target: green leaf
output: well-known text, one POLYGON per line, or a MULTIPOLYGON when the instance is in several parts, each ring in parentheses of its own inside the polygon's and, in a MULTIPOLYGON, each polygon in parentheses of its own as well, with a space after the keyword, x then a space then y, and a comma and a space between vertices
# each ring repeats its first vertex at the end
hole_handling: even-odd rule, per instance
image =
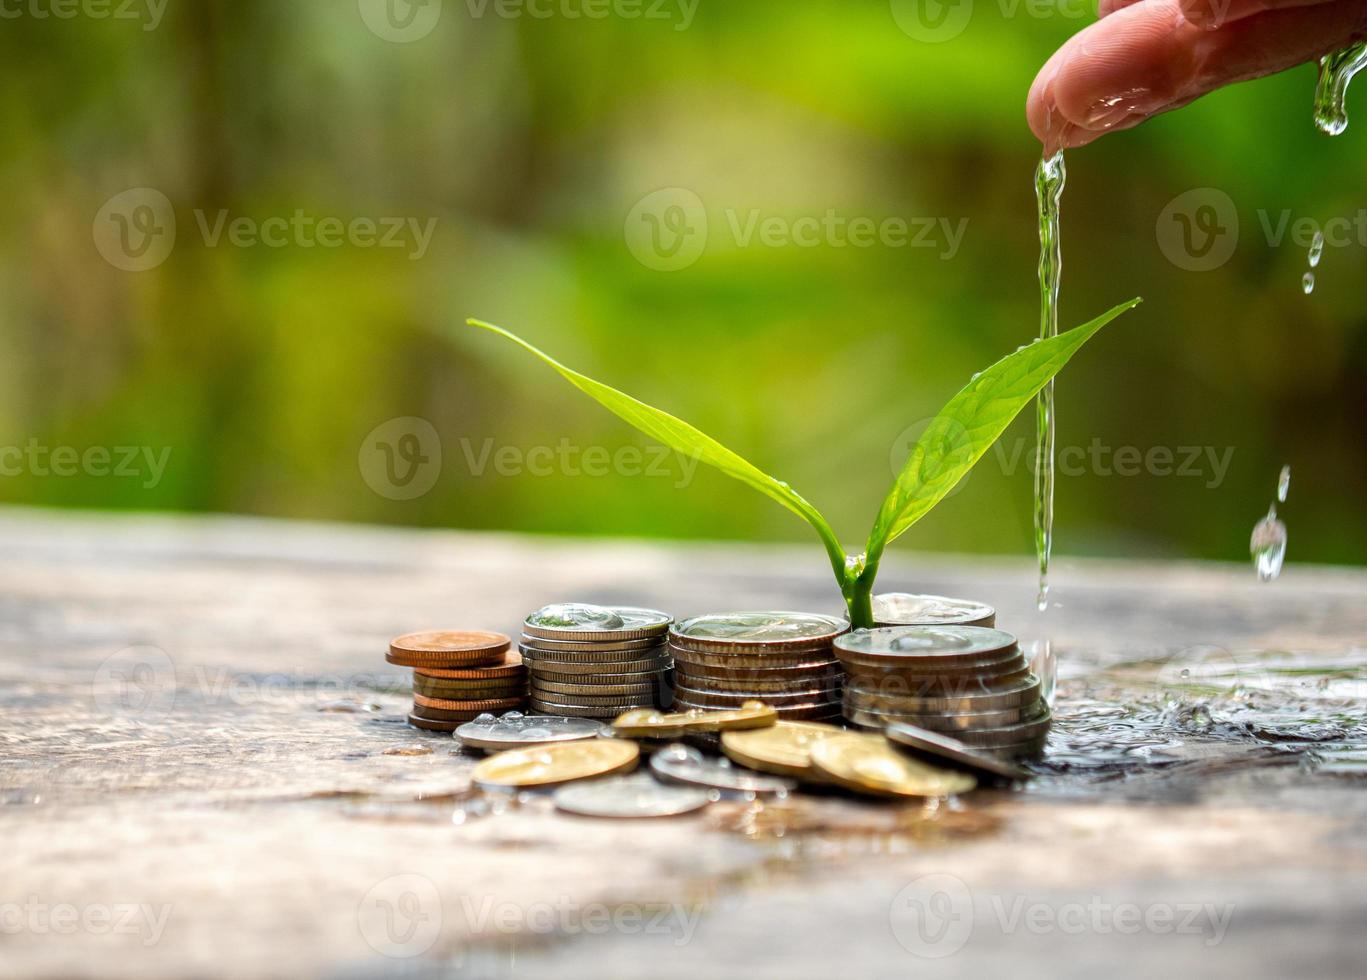
POLYGON ((817 509, 787 484, 768 475, 737 454, 686 422, 573 370, 507 330, 472 318, 467 323, 503 336, 542 360, 575 386, 618 416, 644 433, 675 450, 712 466, 776 501, 808 522, 821 537, 838 579, 843 571, 845 556, 831 527, 817 509))
POLYGON ((1071 331, 1032 344, 1000 360, 972 380, 937 415, 916 442, 882 506, 869 537, 867 553, 871 564, 876 564, 885 546, 911 527, 953 489, 1021 411, 1068 362, 1076 351, 1106 324, 1141 301, 1136 298, 1071 331))

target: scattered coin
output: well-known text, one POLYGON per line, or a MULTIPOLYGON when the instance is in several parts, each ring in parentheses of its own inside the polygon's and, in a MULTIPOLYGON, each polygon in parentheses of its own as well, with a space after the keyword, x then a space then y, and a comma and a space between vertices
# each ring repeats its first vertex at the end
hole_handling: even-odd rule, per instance
POLYGON ((683 744, 673 743, 654 753, 650 759, 651 770, 659 778, 669 782, 704 787, 726 792, 782 796, 796 789, 797 781, 789 778, 759 774, 732 765, 728 759, 708 757, 697 749, 683 744))
POLYGON ((902 749, 923 757, 931 757, 954 767, 965 769, 985 776, 1008 780, 1020 780, 1029 778, 1030 772, 985 752, 978 750, 940 732, 930 731, 899 722, 890 723, 885 731, 887 739, 902 749))
POLYGON ((899 593, 885 593, 874 596, 872 600, 873 617, 877 626, 914 626, 955 625, 985 627, 995 627, 996 613, 994 608, 983 603, 934 595, 899 593))
POLYGON ((385 659, 396 665, 427 669, 434 668, 451 668, 502 664, 511 641, 506 635, 490 631, 461 631, 445 630, 405 634, 391 641, 385 659))
POLYGON ((772 726, 754 730, 723 733, 721 739, 722 750, 731 759, 752 769, 802 779, 811 779, 815 776, 810 757, 811 747, 818 742, 844 733, 844 729, 827 724, 781 720, 772 726))
POLYGON ((598 737, 607 731, 604 725, 592 719, 525 715, 519 712, 509 712, 499 717, 486 713, 456 729, 455 733, 464 745, 487 750, 497 751, 543 744, 584 740, 598 737))
POLYGON ((811 765, 829 780, 854 791, 896 797, 938 797, 968 792, 976 786, 975 778, 967 773, 938 768, 908 757, 894 749, 883 736, 861 733, 844 733, 816 742, 810 750, 811 765))
POLYGON ((688 732, 717 732, 731 730, 745 730, 771 726, 777 722, 777 712, 771 707, 752 701, 735 710, 711 711, 692 711, 667 714, 648 709, 640 709, 623 713, 616 718, 612 725, 613 733, 620 736, 643 738, 674 738, 688 732))
POLYGON ((632 741, 617 739, 595 739, 591 740, 562 742, 502 751, 479 762, 473 770, 473 778, 479 785, 497 787, 538 787, 629 771, 635 767, 639 758, 639 749, 632 741))
POLYGON ((656 818, 682 815, 703 808, 711 802, 711 796, 706 790, 680 786, 665 785, 654 779, 647 772, 627 776, 583 781, 558 788, 553 796, 554 805, 560 810, 582 816, 609 818, 656 818))

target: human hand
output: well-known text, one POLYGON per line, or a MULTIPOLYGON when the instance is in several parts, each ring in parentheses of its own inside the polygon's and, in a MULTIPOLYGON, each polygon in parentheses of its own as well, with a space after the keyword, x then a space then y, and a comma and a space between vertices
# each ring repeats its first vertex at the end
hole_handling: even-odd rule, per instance
POLYGON ((1045 63, 1028 94, 1027 115, 1031 128, 1044 145, 1046 153, 1091 142, 1106 132, 1130 128, 1154 115, 1183 105, 1228 84, 1275 73, 1316 58, 1367 36, 1367 0, 1100 0, 1099 20, 1072 37, 1045 63))

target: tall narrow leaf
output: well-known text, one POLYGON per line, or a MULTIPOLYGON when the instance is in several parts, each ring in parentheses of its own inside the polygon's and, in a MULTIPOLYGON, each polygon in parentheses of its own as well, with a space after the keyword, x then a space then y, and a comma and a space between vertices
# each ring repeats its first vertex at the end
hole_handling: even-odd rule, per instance
POLYGON ((965 475, 1019 413, 1087 340, 1113 319, 1141 302, 1136 298, 1071 331, 1032 344, 1000 360, 977 376, 946 405, 917 440, 882 506, 869 537, 867 552, 870 564, 875 565, 884 548, 932 509, 965 475))
POLYGON ((472 318, 466 322, 502 336, 539 358, 575 386, 637 429, 673 449, 710 465, 773 499, 808 522, 819 533, 838 579, 842 574, 845 556, 832 529, 817 509, 787 484, 765 473, 737 454, 686 422, 573 370, 507 330, 472 318))

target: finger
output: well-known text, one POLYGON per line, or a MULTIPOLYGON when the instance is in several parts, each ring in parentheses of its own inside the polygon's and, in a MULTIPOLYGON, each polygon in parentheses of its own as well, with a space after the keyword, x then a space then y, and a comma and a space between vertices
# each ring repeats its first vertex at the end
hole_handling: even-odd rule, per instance
POLYGON ((1227 23, 1267 11, 1335 2, 1335 0, 1179 0, 1183 15, 1189 22, 1206 29, 1215 29, 1227 23))
POLYGON ((1143 0, 1099 0, 1098 7, 1098 18, 1104 18, 1117 11, 1143 0))
POLYGON ((1082 145, 1109 131, 1129 128, 1157 113, 1183 105, 1215 89, 1234 82, 1270 74, 1314 58, 1363 35, 1367 14, 1367 0, 1342 0, 1304 8, 1269 11, 1232 22, 1217 31, 1204 30, 1184 19, 1178 0, 1143 0, 1087 27, 1068 41, 1044 66, 1031 89, 1026 111, 1032 128, 1048 150, 1082 145))

